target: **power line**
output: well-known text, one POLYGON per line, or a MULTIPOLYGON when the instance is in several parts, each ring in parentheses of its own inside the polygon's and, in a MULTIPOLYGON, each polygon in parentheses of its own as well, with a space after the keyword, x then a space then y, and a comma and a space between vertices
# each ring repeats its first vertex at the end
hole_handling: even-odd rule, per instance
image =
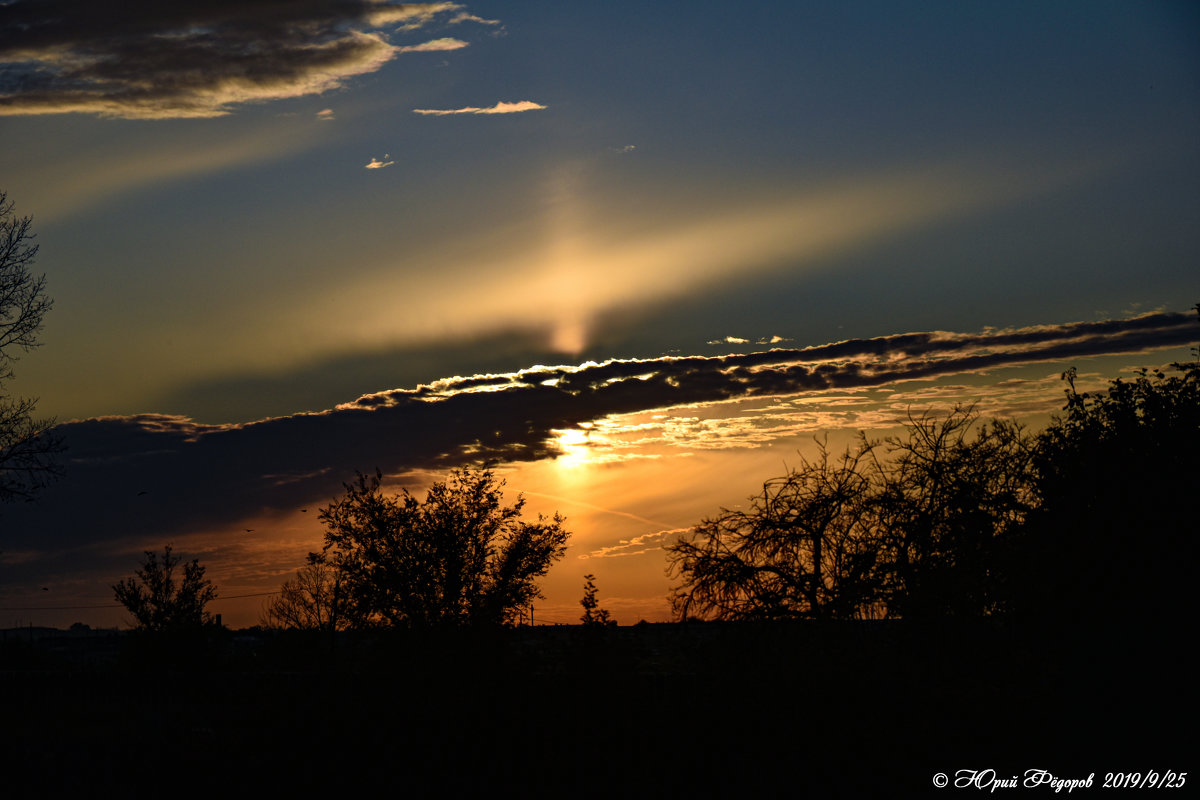
POLYGON ((222 597, 217 597, 211 602, 220 602, 221 600, 234 599, 275 595, 281 593, 278 591, 270 591, 272 592, 255 593, 238 595, 234 595, 222 597))

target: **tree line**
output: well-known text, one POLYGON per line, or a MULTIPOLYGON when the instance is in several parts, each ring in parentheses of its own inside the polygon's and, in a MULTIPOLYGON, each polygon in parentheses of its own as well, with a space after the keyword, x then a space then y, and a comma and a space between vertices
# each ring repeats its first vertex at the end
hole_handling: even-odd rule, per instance
MULTIPOLYGON (((676 618, 745 621, 871 619, 999 618, 1056 623, 1154 623, 1185 607, 1200 467, 1200 352, 1195 362, 1112 381, 1105 392, 1079 392, 1074 369, 1066 372, 1066 408, 1036 434, 1007 419, 984 420, 970 407, 910 416, 901 435, 874 442, 861 435, 855 445, 835 455, 819 440, 816 456, 767 481, 745 509, 722 509, 666 548, 669 573, 677 580, 672 600, 676 618)), ((404 489, 398 496, 383 493, 379 472, 345 485, 345 494, 321 510, 325 543, 267 605, 262 622, 273 627, 336 630, 379 627, 430 628, 511 625, 538 594, 537 582, 564 553, 568 536, 562 516, 522 520, 523 499, 505 506, 500 482, 488 468, 463 467, 431 486, 423 502, 404 489)), ((203 623, 203 605, 215 595, 195 560, 179 586, 172 585, 170 549, 160 563, 151 552, 138 576, 113 588, 143 628, 203 623)), ((584 625, 606 627, 613 621, 598 603, 594 576, 587 575, 582 600, 584 625)))
POLYGON ((1196 525, 1195 496, 1200 484, 1200 353, 1196 362, 1172 365, 1171 374, 1143 369, 1133 379, 1112 381, 1105 393, 1078 392, 1075 369, 1067 370, 1065 411, 1037 434, 1007 420, 982 421, 971 408, 957 407, 946 416, 909 416, 904 435, 871 442, 861 435, 857 445, 834 457, 822 443, 816 457, 765 483, 747 510, 722 510, 666 549, 671 572, 680 580, 672 601, 677 616, 732 620, 1007 617, 1018 621, 1155 624, 1186 607, 1196 525))
MULTIPOLYGON (((350 629, 480 627, 512 624, 539 594, 537 582, 565 552, 569 534, 560 515, 523 520, 524 499, 505 505, 502 482, 489 467, 462 467, 430 487, 423 502, 406 490, 395 496, 382 492, 382 474, 360 475, 345 486, 345 494, 322 509, 318 517, 325 526, 324 549, 309 554, 307 562, 264 609, 263 624, 274 627, 336 631, 350 629)), ((195 629, 212 621, 204 606, 215 597, 215 587, 203 577, 204 569, 196 560, 185 566, 185 581, 176 585, 171 575, 180 562, 168 548, 162 561, 150 550, 136 576, 113 586, 117 600, 124 604, 143 629, 161 631, 195 629)))

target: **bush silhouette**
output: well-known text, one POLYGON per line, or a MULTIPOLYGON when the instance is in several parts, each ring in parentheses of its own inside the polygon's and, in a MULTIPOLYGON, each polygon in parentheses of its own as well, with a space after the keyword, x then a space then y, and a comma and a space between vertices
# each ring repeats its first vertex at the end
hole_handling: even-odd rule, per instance
POLYGON ((1044 617, 1063 624, 1114 623, 1146 625, 1170 621, 1179 610, 1190 607, 1196 521, 1195 498, 1200 482, 1200 363, 1172 365, 1174 374, 1141 369, 1132 380, 1115 379, 1104 393, 1087 394, 1076 391, 1074 369, 1063 374, 1068 383, 1066 411, 1039 436, 1036 460, 1038 505, 1011 557, 1016 609, 1026 618, 1044 617))

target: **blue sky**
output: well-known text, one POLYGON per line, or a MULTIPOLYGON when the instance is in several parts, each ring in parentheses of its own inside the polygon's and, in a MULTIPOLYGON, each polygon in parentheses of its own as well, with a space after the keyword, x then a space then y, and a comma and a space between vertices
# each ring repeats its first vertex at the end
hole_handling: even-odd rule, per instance
MULTIPOLYGON (((1200 207, 1200 14, 1191 3, 563 3, 302 3, 293 18, 272 17, 260 3, 180 4, 169 14, 150 2, 105 15, 105 3, 17 1, 0 9, 0 187, 33 222, 54 307, 40 349, 22 358, 11 388, 60 420, 167 414, 172 426, 231 425, 332 409, 360 397, 448 378, 594 360, 720 355, 932 331, 966 333, 1183 312, 1199 299, 1200 207)), ((1187 356, 1185 334, 1158 349, 1088 339, 1104 360, 1097 382, 1128 366, 1187 356)), ((619 510, 624 483, 606 478, 603 498, 573 482, 593 506, 619 510)), ((327 501, 344 476, 329 474, 305 502, 327 501)), ((771 457, 750 470, 729 503, 751 491, 771 457)), ((319 542, 319 531, 296 529, 294 552, 319 542)), ((696 502, 667 523, 679 525, 710 510, 696 502)), ((219 559, 220 539, 210 530, 202 550, 219 559)), ((593 531, 588 552, 614 544, 593 531)), ((771 446, 794 448, 795 427, 771 446)), ((1038 362, 1038 381, 1063 365, 1038 362)), ((417 455, 395 470, 431 467, 417 455)), ((663 400, 647 392, 645 413, 663 400)))

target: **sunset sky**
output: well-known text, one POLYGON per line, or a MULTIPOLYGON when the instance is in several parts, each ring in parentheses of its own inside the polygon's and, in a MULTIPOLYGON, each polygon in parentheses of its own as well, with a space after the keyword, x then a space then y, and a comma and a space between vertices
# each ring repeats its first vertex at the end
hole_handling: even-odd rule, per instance
POLYGON ((1061 371, 1075 365, 1088 389, 1135 368, 1188 359, 1200 332, 1192 306, 1200 297, 1200 8, 1193 2, 876 2, 642 3, 498 2, 395 4, 380 0, 259 1, 13 0, 0 6, 0 188, 33 223, 53 305, 37 351, 23 356, 6 391, 39 398, 39 411, 65 424, 67 476, 34 503, 0 506, 0 625, 126 624, 109 587, 165 542, 208 565, 226 625, 254 625, 264 597, 322 543, 317 513, 357 471, 384 470, 390 485, 419 491, 450 466, 489 457, 532 512, 563 512, 574 535, 567 556, 548 576, 536 614, 549 623, 577 621, 584 573, 595 573, 601 601, 623 624, 669 617, 663 544, 705 516, 738 503, 813 447, 814 434, 840 448, 859 430, 885 437, 911 412, 965 402, 1039 426, 1062 405, 1061 371))

